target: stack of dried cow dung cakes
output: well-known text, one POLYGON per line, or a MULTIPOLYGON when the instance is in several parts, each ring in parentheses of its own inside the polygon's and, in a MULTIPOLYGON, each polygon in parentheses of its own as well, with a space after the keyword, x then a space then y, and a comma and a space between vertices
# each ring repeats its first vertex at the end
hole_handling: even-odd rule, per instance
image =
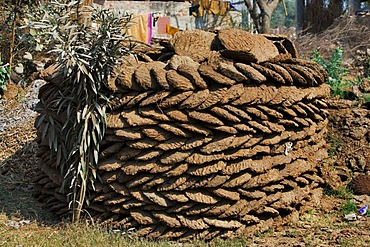
MULTIPOLYGON (((198 30, 177 33, 172 39, 173 55, 167 60, 140 61, 128 62, 116 70, 110 84, 115 93, 107 119, 108 130, 101 145, 98 173, 101 179, 96 181, 96 190, 90 189, 90 205, 86 208, 94 218, 113 227, 136 228, 138 234, 152 238, 180 239, 226 237, 240 236, 280 224, 303 205, 318 200, 323 181, 317 174, 318 164, 327 156, 324 137, 326 133, 327 115, 325 99, 329 94, 329 87, 325 84, 328 74, 316 63, 299 59, 293 43, 284 37, 256 35, 237 29, 221 30, 216 34, 198 30)), ((51 205, 62 215, 66 210, 65 198, 58 192, 61 185, 53 160, 48 157, 48 143, 42 135, 43 129, 43 125, 39 127, 41 168, 38 196, 51 205)), ((40 91, 40 97, 45 101, 53 100, 49 91, 58 90, 58 85, 51 82, 40 91)), ((50 110, 49 114, 56 119, 57 112, 50 110)))

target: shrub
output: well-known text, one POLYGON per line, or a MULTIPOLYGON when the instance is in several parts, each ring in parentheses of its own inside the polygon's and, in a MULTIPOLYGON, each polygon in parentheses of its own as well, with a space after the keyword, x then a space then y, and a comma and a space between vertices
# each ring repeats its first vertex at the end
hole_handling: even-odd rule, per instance
POLYGON ((7 89, 6 85, 7 85, 9 78, 9 71, 8 64, 3 65, 0 59, 0 93, 1 93, 7 89))
POLYGON ((366 93, 368 94, 364 94, 363 99, 364 103, 370 103, 370 93, 366 93))
POLYGON ((347 200, 345 204, 342 206, 341 211, 342 214, 347 214, 352 213, 357 211, 357 207, 355 203, 351 200, 347 200))
POLYGON ((57 57, 57 62, 63 70, 65 79, 61 83, 60 90, 55 91, 55 100, 40 105, 40 112, 44 112, 37 124, 41 124, 43 119, 47 120, 44 134, 48 133, 50 151, 57 159, 57 165, 61 172, 64 179, 63 186, 68 193, 69 204, 71 208, 73 221, 79 220, 81 211, 86 199, 87 188, 88 184, 94 188, 94 182, 97 178, 96 169, 98 162, 98 154, 100 143, 104 136, 106 128, 106 112, 111 92, 108 89, 108 79, 112 71, 122 59, 123 55, 130 53, 133 48, 127 44, 126 28, 132 19, 129 15, 98 8, 80 5, 83 1, 75 1, 59 0, 42 6, 37 12, 30 14, 27 27, 36 31, 34 38, 38 38, 45 43, 47 47, 53 47, 52 51, 57 57), (56 128, 56 124, 52 117, 46 118, 45 109, 58 109, 67 113, 66 120, 60 130, 56 128), (43 20, 37 20, 38 16, 44 16, 43 20), (90 25, 92 20, 95 25, 90 25))
POLYGON ((337 47, 331 55, 330 59, 326 60, 323 58, 318 50, 314 50, 312 60, 316 62, 324 68, 328 73, 329 77, 328 84, 332 87, 332 96, 338 96, 342 98, 348 98, 348 93, 347 88, 352 87, 353 83, 343 79, 348 74, 348 70, 342 66, 342 56, 343 50, 337 47))

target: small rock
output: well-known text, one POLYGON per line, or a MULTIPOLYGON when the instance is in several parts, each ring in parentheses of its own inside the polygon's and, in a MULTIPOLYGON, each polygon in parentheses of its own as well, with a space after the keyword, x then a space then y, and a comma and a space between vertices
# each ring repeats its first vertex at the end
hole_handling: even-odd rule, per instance
POLYGON ((359 218, 358 217, 356 213, 349 213, 351 214, 344 215, 344 219, 348 221, 355 221, 359 218))
POLYGON ((24 68, 23 63, 22 65, 21 63, 17 65, 14 69, 17 74, 23 74, 24 72, 24 68))
POLYGON ((368 195, 354 195, 353 198, 355 200, 360 204, 365 204, 370 201, 370 196, 368 195))
POLYGON ((28 60, 32 60, 32 58, 33 58, 31 53, 27 52, 25 52, 25 56, 24 54, 23 58, 28 60))

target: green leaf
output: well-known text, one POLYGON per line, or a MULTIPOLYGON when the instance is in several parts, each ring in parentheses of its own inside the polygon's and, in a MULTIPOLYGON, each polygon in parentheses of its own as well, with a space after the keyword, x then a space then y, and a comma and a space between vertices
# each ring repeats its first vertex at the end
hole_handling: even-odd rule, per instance
POLYGON ((92 123, 92 127, 93 129, 96 128, 97 124, 97 122, 96 117, 93 113, 90 118, 92 123))
POLYGON ((51 125, 48 132, 50 133, 48 133, 49 139, 49 148, 52 149, 53 149, 53 144, 56 137, 55 135, 55 131, 53 125, 51 125))
MULTIPOLYGON (((92 131, 91 134, 93 141, 95 146, 98 146, 99 142, 96 137, 95 132, 95 131, 92 131)), ((96 131, 97 128, 99 127, 95 128, 96 131)))
POLYGON ((57 156, 56 161, 56 166, 59 167, 62 159, 62 148, 60 147, 57 148, 57 153, 56 158, 57 156))
POLYGON ((38 117, 36 124, 36 126, 34 127, 39 128, 43 122, 44 118, 45 120, 46 114, 45 113, 43 114, 42 115, 38 117))
POLYGON ((94 106, 96 110, 97 110, 100 115, 101 116, 105 116, 105 109, 101 107, 98 103, 95 103, 94 106))
MULTIPOLYGON (((97 176, 96 170, 94 167, 92 170, 91 168, 91 172, 92 174, 94 179, 96 180, 97 176)), ((94 190, 95 190, 95 189, 93 186, 94 190)), ((98 163, 97 161, 96 163, 98 163)))
POLYGON ((80 111, 76 112, 77 117, 76 115, 77 124, 78 123, 80 123, 82 119, 82 115, 81 111, 80 111))
POLYGON ((57 134, 53 140, 54 153, 55 152, 59 151, 58 150, 58 139, 57 134))
POLYGON ((87 147, 90 147, 91 143, 91 135, 88 130, 86 137, 87 141, 86 139, 87 147))
POLYGON ((56 125, 55 124, 53 119, 50 115, 49 117, 49 121, 52 126, 56 125))
POLYGON ((42 134, 42 138, 46 137, 47 131, 48 133, 49 122, 47 122, 45 126, 42 134))

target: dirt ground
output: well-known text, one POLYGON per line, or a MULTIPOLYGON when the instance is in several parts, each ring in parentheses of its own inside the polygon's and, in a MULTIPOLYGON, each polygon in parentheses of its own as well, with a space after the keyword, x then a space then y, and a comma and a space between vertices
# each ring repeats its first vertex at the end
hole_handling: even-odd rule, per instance
MULTIPOLYGON (((370 246, 370 216, 364 216, 354 221, 345 221, 343 215, 350 200, 358 208, 370 202, 370 197, 366 195, 361 196, 346 192, 345 189, 351 189, 351 180, 355 177, 370 171, 370 110, 368 106, 358 107, 356 101, 331 99, 328 102, 330 114, 327 139, 329 155, 329 159, 322 164, 321 175, 327 184, 320 202, 316 207, 304 208, 288 224, 263 232, 256 232, 251 240, 254 246, 370 246)), ((54 224, 60 221, 32 197, 33 181, 37 175, 35 150, 37 149, 35 129, 33 125, 36 113, 31 110, 37 97, 37 89, 39 85, 32 84, 27 88, 11 87, 0 101, 0 211, 8 216, 39 222, 40 226, 54 224)))

